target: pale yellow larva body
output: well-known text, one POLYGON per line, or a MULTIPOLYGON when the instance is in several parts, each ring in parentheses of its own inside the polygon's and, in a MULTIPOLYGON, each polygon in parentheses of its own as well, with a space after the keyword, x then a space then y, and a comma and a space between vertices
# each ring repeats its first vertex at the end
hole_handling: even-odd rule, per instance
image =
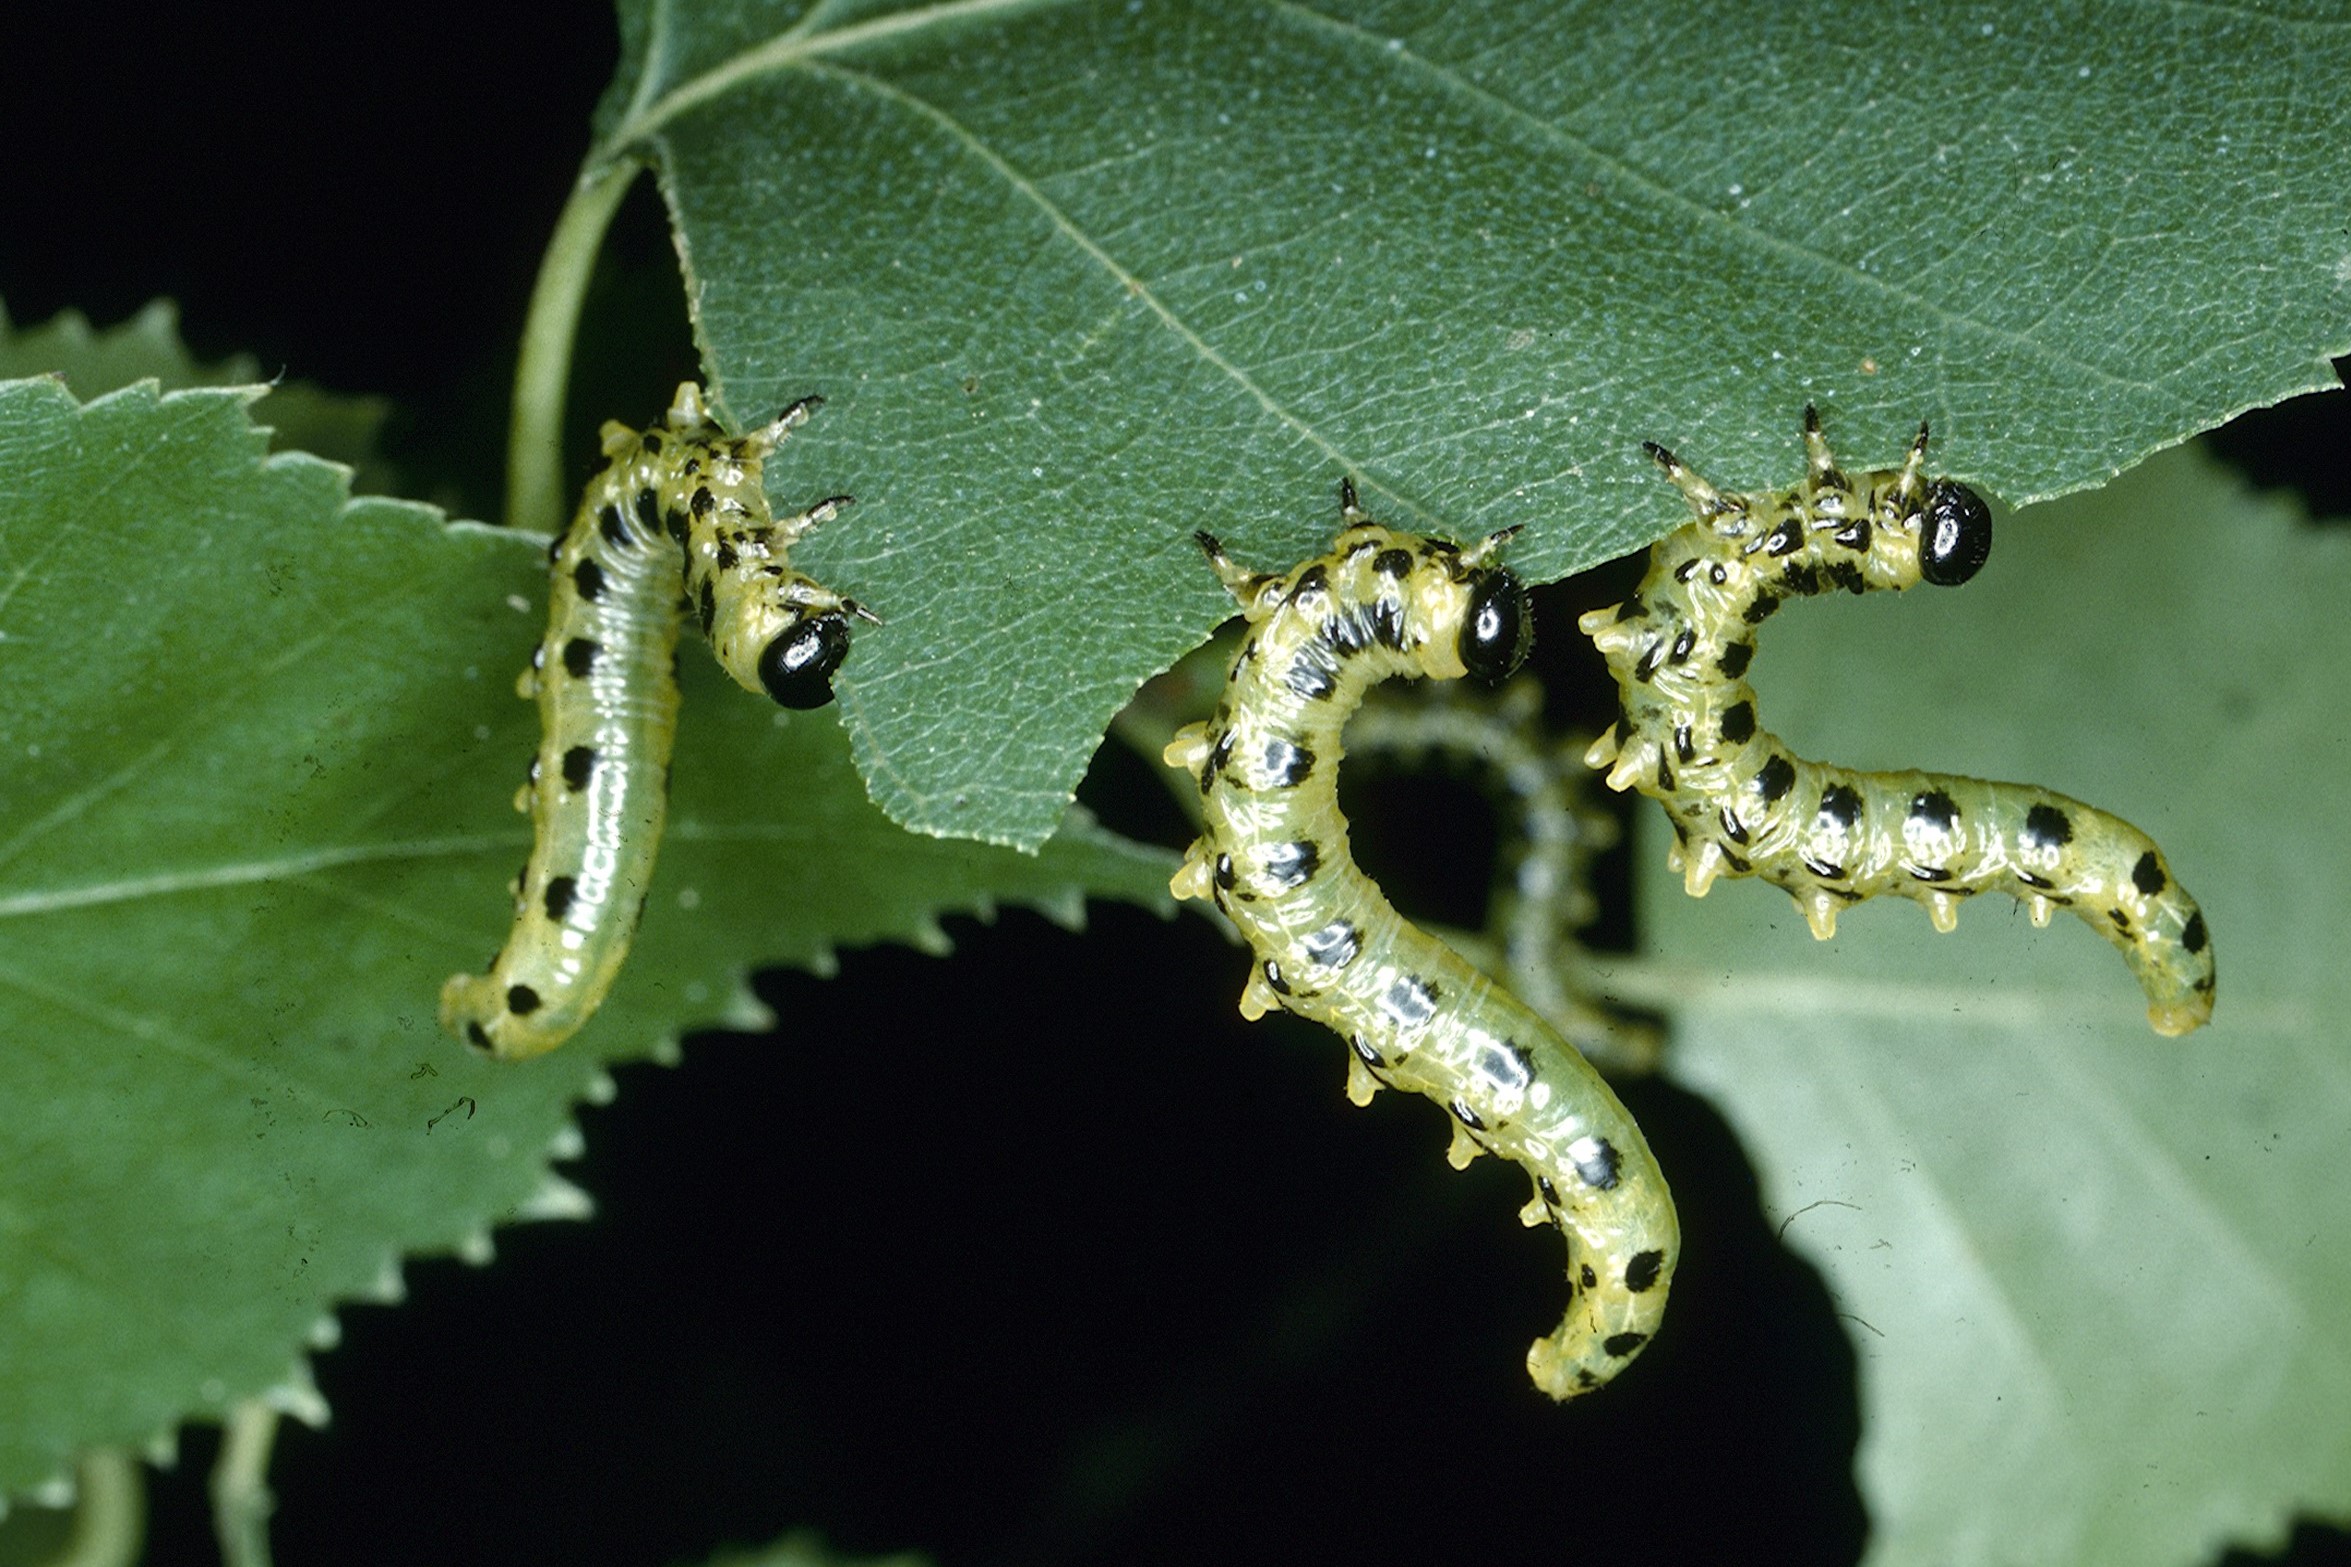
POLYGON ((787 547, 847 503, 839 496, 781 521, 771 517, 762 484, 763 461, 817 404, 806 399, 751 435, 729 436, 710 418, 698 385, 684 383, 661 426, 641 432, 613 422, 603 428, 605 466, 589 484, 575 519, 551 549, 549 627, 517 689, 539 705, 543 739, 515 805, 534 819, 534 850, 515 887, 515 924, 487 973, 453 975, 442 988, 442 1025, 499 1058, 529 1057, 555 1049, 592 1017, 625 961, 652 873, 666 812, 667 776, 680 702, 673 667, 681 617, 693 615, 736 682, 787 706, 809 708, 830 699, 830 677, 848 651, 848 620, 863 609, 788 566, 787 547))
POLYGON ((1525 1221, 1555 1221, 1569 1244, 1568 1309, 1560 1327, 1529 1350, 1529 1373, 1551 1396, 1568 1399, 1616 1376, 1657 1330, 1679 1254, 1678 1225, 1667 1186, 1635 1122, 1595 1071, 1548 1023, 1460 956, 1404 919, 1353 862, 1335 788, 1343 725, 1369 686, 1393 677, 1500 679, 1524 656, 1527 621, 1523 588, 1491 560, 1502 536, 1468 548, 1385 529, 1364 517, 1346 492, 1344 529, 1331 553, 1272 576, 1237 568, 1206 534, 1201 541, 1249 623, 1216 716, 1179 733, 1166 755, 1200 783, 1205 830, 1172 883, 1178 898, 1212 898, 1247 938, 1255 958, 1240 1010, 1251 1019, 1279 1007, 1326 1024, 1351 1042, 1350 1095, 1362 1103, 1382 1084, 1411 1089, 1443 1103, 1454 1117, 1454 1162, 1490 1149, 1523 1165, 1535 1182, 1525 1221))
POLYGON ((1792 490, 1750 497, 1716 490, 1660 447, 1649 448, 1698 515, 1653 548, 1649 570, 1634 598, 1581 617, 1618 681, 1623 715, 1587 753, 1615 789, 1635 788, 1665 804, 1677 838, 1670 855, 1692 896, 1702 896, 1718 876, 1760 876, 1789 890, 1818 938, 1832 935, 1839 910, 1870 897, 1896 894, 1925 904, 1938 930, 1952 930, 1962 901, 1991 890, 2025 901, 2036 925, 2066 907, 2119 947, 2147 996, 2149 1024, 2166 1036, 2187 1033, 2212 1015, 2215 963, 2206 921, 2151 838, 2119 817, 2038 787, 1922 772, 1862 772, 1798 758, 1759 724, 1747 674, 1759 625, 1789 597, 1965 582, 1990 552, 1991 514, 1967 486, 1924 476, 1924 426, 1901 467, 1846 475, 1833 463, 1813 409, 1805 411, 1806 479, 1792 490))

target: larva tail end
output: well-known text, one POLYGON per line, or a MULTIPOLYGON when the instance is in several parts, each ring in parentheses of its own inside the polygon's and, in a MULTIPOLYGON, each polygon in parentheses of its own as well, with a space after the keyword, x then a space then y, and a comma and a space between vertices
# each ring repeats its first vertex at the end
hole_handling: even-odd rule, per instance
POLYGON ((2192 994, 2186 1001, 2159 1001, 2150 1004, 2147 1014, 2150 1025, 2156 1033, 2165 1037, 2181 1037, 2210 1022, 2213 1004, 2210 994, 2192 994))
POLYGON ((530 1027, 529 1021, 515 1016, 504 1005, 505 989, 495 972, 488 974, 457 973, 444 982, 439 999, 440 1025, 478 1052, 502 1060, 523 1059, 543 1054, 564 1043, 576 1029, 576 1025, 556 1030, 530 1027))
POLYGON ((1526 1361, 1529 1375, 1539 1389, 1556 1401, 1564 1402, 1600 1388, 1621 1372, 1648 1342, 1648 1332, 1630 1330, 1603 1336, 1581 1320, 1586 1313, 1577 1309, 1556 1332, 1538 1340, 1529 1348, 1526 1361))

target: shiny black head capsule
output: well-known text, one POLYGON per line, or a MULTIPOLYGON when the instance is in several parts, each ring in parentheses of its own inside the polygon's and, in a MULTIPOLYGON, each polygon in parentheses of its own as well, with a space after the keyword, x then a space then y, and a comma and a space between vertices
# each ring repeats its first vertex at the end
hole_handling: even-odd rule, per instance
POLYGON ((1949 479, 1938 479, 1929 484, 1919 546, 1922 580, 1937 586, 1961 584, 1973 577, 1987 560, 1992 542, 1992 517, 1984 500, 1968 486, 1949 479))
POLYGON ((1532 635, 1531 615, 1524 586, 1510 571, 1498 568, 1479 572, 1473 580, 1469 612, 1459 638, 1459 655, 1470 676, 1489 684, 1499 683, 1517 669, 1529 651, 1532 635))
POLYGON ((831 681, 850 649, 850 633, 846 615, 830 611, 803 622, 774 638, 762 652, 758 662, 759 679, 770 697, 783 707, 801 710, 817 708, 829 703, 833 696, 831 681))

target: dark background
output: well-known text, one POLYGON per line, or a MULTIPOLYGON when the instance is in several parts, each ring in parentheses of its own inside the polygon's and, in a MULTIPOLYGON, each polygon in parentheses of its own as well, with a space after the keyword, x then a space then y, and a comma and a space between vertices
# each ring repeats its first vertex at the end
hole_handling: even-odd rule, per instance
MULTIPOLYGON (((1524 1178, 1490 1160, 1459 1176, 1442 1165, 1443 1119, 1416 1101, 1348 1108, 1337 1042, 1291 1019, 1238 1023, 1242 960, 1205 922, 1097 906, 1083 936, 1025 914, 950 923, 957 954, 849 953, 837 981, 781 972, 761 985, 789 1026, 778 1039, 696 1035, 682 1069, 624 1068, 617 1102, 582 1112, 595 1222, 502 1230, 496 1267, 415 1262, 405 1305, 343 1309, 344 1343, 316 1365, 335 1423, 280 1439, 279 1561, 679 1562, 811 1524, 848 1550, 925 1549, 943 1564, 1360 1560, 1850 1562, 1867 1530, 1850 1467, 1858 1431, 1852 1354, 1819 1277, 1774 1241, 1741 1149, 1709 1106, 1657 1082, 1625 1089, 1681 1197, 1688 1248, 1666 1333, 1615 1389, 1561 1409, 1532 1392, 1519 1357, 1558 1314, 1557 1239, 1513 1224, 1524 1178), (837 1114, 845 1077, 861 1101, 910 1107, 878 1130, 837 1114)), ((425 4, 379 14, 304 6, 58 13, 14 34, 0 91, 0 297, 20 325, 74 306, 104 326, 169 295, 201 357, 254 351, 267 371, 397 400, 388 446, 412 494, 495 515, 512 357, 530 283, 617 48, 603 8, 425 4)), ((642 184, 618 228, 591 300, 574 400, 580 443, 603 416, 649 410, 694 367, 660 210, 642 184)), ((1455 781, 1349 781, 1361 853, 1411 910, 1473 924, 1493 846, 1476 795, 1455 781)), ((2238 422, 2220 444, 2261 483, 2300 485, 2320 512, 2351 513, 2351 421, 2336 393, 2238 422)), ((1560 722, 1595 720, 1562 694, 1606 689, 1572 616, 1630 585, 1627 569, 1543 591, 1541 667, 1560 722)), ((196 1430, 155 1489, 153 1563, 212 1560, 201 1482, 213 1434, 196 1430)), ((1087 792, 1122 827, 1174 845, 1186 834, 1145 764, 1112 748, 1087 792)), ((2304 1529, 2293 1561, 2351 1563, 2343 1534, 2304 1529)), ((1625 931, 1622 864, 1610 865, 1616 938, 1625 931)))

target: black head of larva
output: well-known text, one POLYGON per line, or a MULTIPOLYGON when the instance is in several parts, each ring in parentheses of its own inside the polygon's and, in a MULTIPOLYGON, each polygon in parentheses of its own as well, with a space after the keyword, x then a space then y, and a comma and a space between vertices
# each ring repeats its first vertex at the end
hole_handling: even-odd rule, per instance
POLYGON ((822 707, 833 698, 831 681, 850 649, 850 633, 846 615, 829 611, 802 622, 774 638, 761 653, 757 665, 760 681, 771 698, 783 707, 800 710, 822 707))
POLYGON ((1471 582, 1471 601, 1459 638, 1458 653, 1469 675, 1487 684, 1499 683, 1516 670, 1529 652, 1532 635, 1531 617, 1525 588, 1511 571, 1495 567, 1475 573, 1471 582))
POLYGON ((1933 585, 1955 585, 1969 581, 1987 561, 1992 542, 1992 520, 1987 504, 1969 487, 1951 479, 1936 479, 1928 489, 1919 545, 1920 571, 1924 581, 1933 585))

